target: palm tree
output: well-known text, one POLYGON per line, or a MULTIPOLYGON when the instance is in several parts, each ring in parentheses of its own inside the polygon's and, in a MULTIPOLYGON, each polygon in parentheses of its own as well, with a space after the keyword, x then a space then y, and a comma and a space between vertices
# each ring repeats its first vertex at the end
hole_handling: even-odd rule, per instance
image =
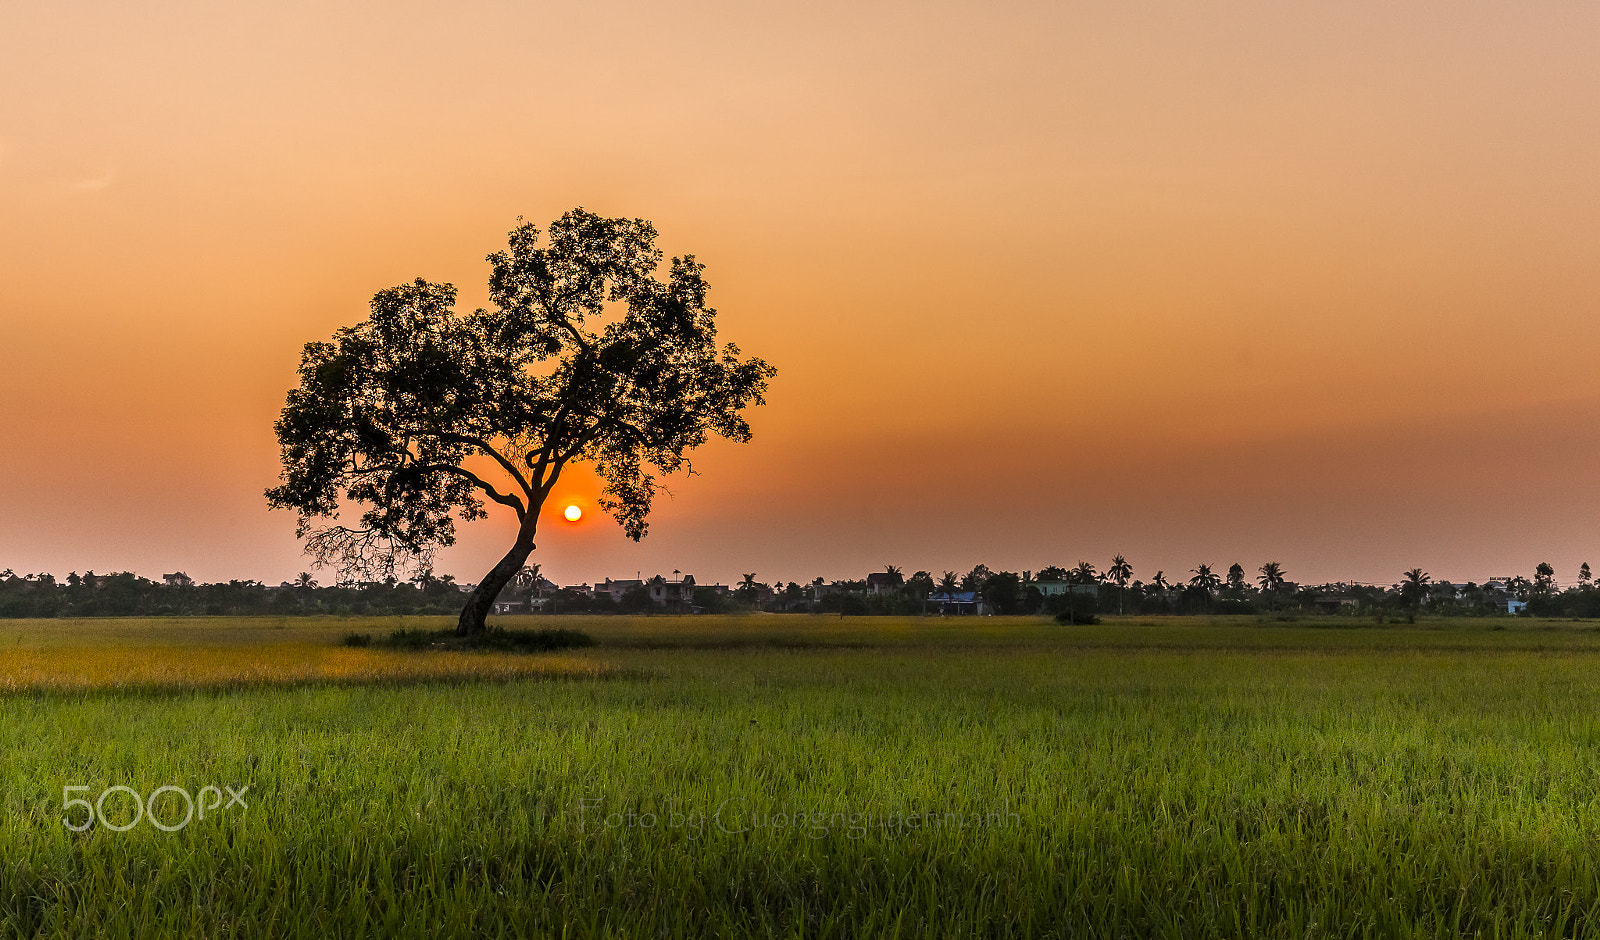
POLYGON ((1164 577, 1164 571, 1159 570, 1151 580, 1150 584, 1158 588, 1164 593, 1171 587, 1164 577))
POLYGON ((302 591, 306 591, 317 587, 318 583, 309 572, 302 572, 297 578, 294 583, 297 588, 302 591))
POLYGON ((1039 581, 1063 581, 1068 579, 1068 572, 1064 569, 1058 566, 1051 565, 1039 570, 1035 575, 1035 579, 1039 581))
POLYGON ((1413 610, 1412 617, 1414 621, 1416 609, 1420 608, 1421 604, 1427 593, 1427 587, 1431 580, 1430 575, 1419 568, 1414 568, 1404 573, 1404 580, 1401 586, 1401 595, 1410 602, 1413 610))
POLYGON ((1209 564, 1201 564, 1195 569, 1190 569, 1195 576, 1189 580, 1189 584, 1204 591, 1208 600, 1221 587, 1222 581, 1220 577, 1213 573, 1209 564))
POLYGON ((889 565, 885 565, 885 571, 891 584, 897 587, 903 585, 904 579, 901 570, 897 566, 889 565))
POLYGON ((1092 564, 1086 561, 1082 561, 1068 574, 1068 580, 1078 584, 1089 584, 1096 583, 1100 580, 1100 576, 1092 564))
POLYGON ((1261 574, 1257 579, 1261 586, 1263 592, 1269 595, 1273 595, 1285 584, 1285 577, 1280 564, 1274 561, 1262 565, 1259 570, 1261 574))
POLYGON ((1121 553, 1114 556, 1113 563, 1106 573, 1107 577, 1118 585, 1118 596, 1119 616, 1123 613, 1123 600, 1124 590, 1133 572, 1132 566, 1126 560, 1121 553))
POLYGON ((959 586, 959 579, 953 571, 945 571, 938 582, 938 587, 945 599, 945 605, 948 606, 959 586))

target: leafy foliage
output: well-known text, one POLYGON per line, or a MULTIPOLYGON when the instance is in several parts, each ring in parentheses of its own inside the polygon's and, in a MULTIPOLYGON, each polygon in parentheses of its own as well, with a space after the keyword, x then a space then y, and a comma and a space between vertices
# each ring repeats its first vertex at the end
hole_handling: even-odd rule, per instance
POLYGON ((658 476, 688 468, 687 454, 714 433, 742 443, 752 436, 742 409, 759 403, 774 369, 758 358, 741 359, 734 344, 718 345, 702 267, 692 256, 672 259, 666 281, 654 277, 662 259, 653 225, 643 220, 606 219, 576 208, 552 225, 542 248, 537 227, 524 223, 511 231, 507 249, 489 255, 492 309, 457 315, 455 287, 419 280, 377 293, 366 321, 304 348, 299 379, 275 427, 282 452, 283 483, 265 492, 270 507, 295 510, 308 553, 346 578, 393 577, 398 568, 430 569, 433 549, 454 543, 456 521, 483 518, 486 499, 512 509, 521 524, 513 550, 485 579, 467 607, 484 610, 532 550, 539 509, 569 462, 588 461, 604 483, 600 504, 635 541, 645 535, 658 476), (333 523, 347 502, 364 507, 355 526, 333 523))

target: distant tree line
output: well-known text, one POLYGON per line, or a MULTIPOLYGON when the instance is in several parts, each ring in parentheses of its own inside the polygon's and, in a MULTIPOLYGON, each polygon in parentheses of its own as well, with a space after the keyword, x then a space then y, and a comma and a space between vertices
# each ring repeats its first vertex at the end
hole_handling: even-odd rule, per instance
MULTIPOLYGON (((1136 578, 1131 564, 1119 554, 1103 572, 1085 560, 1070 568, 1052 565, 1031 572, 994 571, 981 563, 966 573, 917 571, 907 578, 894 566, 863 580, 762 583, 751 573, 725 595, 703 586, 694 593, 694 608, 710 614, 755 610, 860 615, 914 615, 950 612, 955 598, 981 600, 985 611, 997 614, 1262 614, 1323 613, 1414 619, 1419 616, 1503 616, 1513 608, 1532 616, 1600 618, 1600 587, 1585 562, 1576 583, 1561 588, 1549 563, 1537 564, 1531 578, 1517 576, 1482 584, 1436 581, 1419 567, 1405 572, 1400 581, 1388 586, 1343 582, 1303 586, 1289 579, 1280 562, 1266 561, 1252 578, 1238 562, 1219 575, 1210 564, 1198 564, 1184 579, 1156 571, 1148 580, 1136 578)), ((155 581, 127 572, 70 574, 60 582, 48 573, 26 574, 0 570, 0 617, 457 614, 463 590, 450 575, 321 586, 309 572, 275 587, 252 580, 199 584, 180 571, 155 581)), ((526 603, 536 597, 548 613, 644 613, 658 609, 644 588, 635 588, 615 601, 609 594, 555 587, 532 566, 521 569, 498 597, 526 603)))
POLYGON ((201 584, 181 572, 155 581, 127 572, 104 574, 74 572, 61 582, 48 573, 20 575, 9 569, 0 572, 0 617, 169 616, 208 615, 339 615, 458 614, 463 595, 450 578, 419 577, 411 582, 389 581, 322 587, 308 573, 283 586, 271 587, 253 579, 201 584))
POLYGON ((862 580, 764 585, 748 574, 725 606, 774 611, 804 611, 858 615, 895 615, 939 613, 954 595, 974 594, 986 611, 998 614, 1264 614, 1327 613, 1412 619, 1423 613, 1441 616, 1503 616, 1515 608, 1534 616, 1600 618, 1600 587, 1584 562, 1577 582, 1561 589, 1548 562, 1537 565, 1532 579, 1518 576, 1482 584, 1436 581, 1419 568, 1405 572, 1401 580, 1388 586, 1347 582, 1304 585, 1291 580, 1280 562, 1266 561, 1252 575, 1238 562, 1222 573, 1204 563, 1173 579, 1160 569, 1146 580, 1136 578, 1132 564, 1119 553, 1103 571, 1085 560, 1070 568, 1051 564, 1036 571, 995 571, 980 563, 964 575, 919 571, 905 578, 895 566, 885 566, 892 588, 862 580))

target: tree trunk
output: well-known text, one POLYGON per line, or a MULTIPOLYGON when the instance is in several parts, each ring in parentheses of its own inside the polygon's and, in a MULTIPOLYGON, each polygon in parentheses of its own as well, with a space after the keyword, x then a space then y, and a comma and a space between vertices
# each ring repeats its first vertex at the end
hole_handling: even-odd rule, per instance
POLYGON ((458 636, 467 636, 483 632, 486 628, 486 618, 499 594, 523 566, 535 547, 533 540, 537 523, 537 507, 529 512, 514 544, 505 556, 496 564, 471 593, 460 615, 456 632, 458 636))

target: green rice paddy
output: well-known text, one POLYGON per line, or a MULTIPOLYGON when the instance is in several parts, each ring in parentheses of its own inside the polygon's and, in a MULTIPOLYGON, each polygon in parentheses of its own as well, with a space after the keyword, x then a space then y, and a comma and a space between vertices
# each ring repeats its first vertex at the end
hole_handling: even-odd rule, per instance
MULTIPOLYGON (((559 618, 600 641, 593 649, 526 655, 341 649, 346 633, 441 627, 449 618, 0 621, 0 935, 261 937, 440 936, 695 937, 1515 937, 1600 935, 1600 634, 1596 624, 1503 619, 1379 626, 1369 621, 1138 619, 1067 628, 1037 619, 752 617, 559 618), (167 832, 184 817, 185 799, 210 785, 243 796, 167 832), (90 816, 67 799, 105 795, 99 819, 90 816)), ((545 626, 549 620, 508 618, 507 626, 545 626)))

